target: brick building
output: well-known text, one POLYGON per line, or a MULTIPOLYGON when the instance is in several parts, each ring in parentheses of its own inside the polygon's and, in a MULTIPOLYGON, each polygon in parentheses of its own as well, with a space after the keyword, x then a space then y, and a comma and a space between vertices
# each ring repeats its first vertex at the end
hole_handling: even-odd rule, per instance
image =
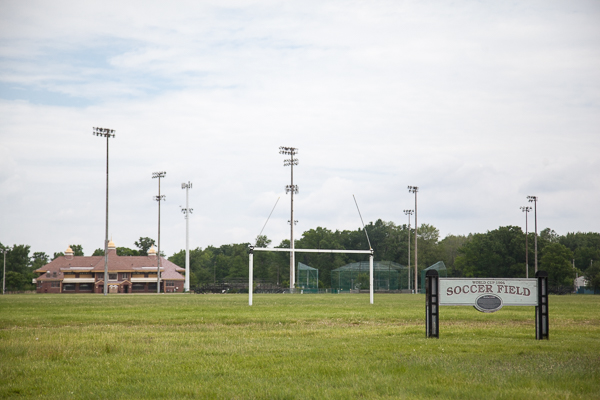
MULTIPOLYGON (((103 293, 104 281, 104 256, 74 256, 70 246, 65 252, 64 256, 59 257, 34 272, 40 275, 35 279, 37 293, 103 293)), ((116 247, 112 240, 108 243, 108 293, 157 293, 157 256, 156 251, 153 246, 148 252, 148 256, 117 256, 116 247)), ((184 278, 185 269, 161 257, 161 293, 183 292, 184 278)))

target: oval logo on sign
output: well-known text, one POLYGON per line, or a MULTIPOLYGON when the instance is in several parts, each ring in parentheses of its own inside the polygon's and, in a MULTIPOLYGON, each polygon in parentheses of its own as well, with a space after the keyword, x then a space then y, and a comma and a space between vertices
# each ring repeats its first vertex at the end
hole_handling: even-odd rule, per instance
POLYGON ((489 294, 480 296, 476 299, 474 307, 479 311, 483 312, 487 312, 489 313, 497 311, 502 308, 503 302, 502 304, 502 300, 499 296, 492 294, 489 294))

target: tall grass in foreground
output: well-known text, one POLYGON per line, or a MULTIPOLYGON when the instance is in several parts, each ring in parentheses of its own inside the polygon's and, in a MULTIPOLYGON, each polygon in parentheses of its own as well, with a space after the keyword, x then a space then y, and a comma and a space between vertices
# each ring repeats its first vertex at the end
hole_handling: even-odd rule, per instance
POLYGON ((424 295, 375 295, 375 305, 369 305, 368 295, 330 295, 254 295, 254 307, 247 306, 247 295, 18 295, 0 297, 0 398, 271 398, 436 398, 547 399, 600 398, 600 296, 551 296, 550 301, 550 341, 536 341, 532 307, 507 307, 494 314, 482 314, 469 307, 441 307, 440 339, 426 339, 424 332, 424 295))

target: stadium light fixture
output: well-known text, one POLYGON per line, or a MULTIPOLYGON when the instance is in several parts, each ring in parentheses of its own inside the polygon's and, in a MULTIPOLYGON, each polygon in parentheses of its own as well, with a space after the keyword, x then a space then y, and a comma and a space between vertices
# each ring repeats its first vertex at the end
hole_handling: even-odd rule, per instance
POLYGON ((160 293, 160 289, 161 275, 160 270, 161 264, 160 241, 161 236, 160 235, 160 215, 161 215, 160 211, 161 207, 160 206, 162 201, 166 199, 166 195, 161 195, 160 180, 166 176, 166 172, 162 171, 163 172, 155 172, 151 175, 153 179, 158 178, 158 195, 153 198, 158 202, 158 243, 157 266, 157 293, 160 293))
POLYGON ((105 228, 104 259, 104 266, 103 293, 106 297, 108 289, 108 234, 109 212, 109 138, 115 138, 115 130, 107 128, 93 127, 93 135, 102 137, 106 137, 106 207, 105 228))
POLYGON ((528 206, 521 206, 520 208, 524 213, 525 211, 526 219, 526 233, 525 240, 526 270, 526 278, 528 278, 528 213, 532 208, 528 206))
POLYGON ((414 212, 414 210, 404 210, 404 214, 408 215, 408 267, 407 265, 409 273, 408 286, 408 290, 410 290, 410 238, 411 216, 414 212))
POLYGON ((417 200, 418 186, 408 186, 408 191, 415 194, 415 210, 414 208, 415 216, 415 241, 414 245, 415 249, 414 254, 415 252, 414 281, 414 293, 417 294, 418 292, 418 253, 417 249, 418 239, 417 241, 418 236, 417 209, 417 200))
POLYGON ((294 241, 294 226, 297 222, 294 218, 293 196, 299 192, 299 188, 298 185, 294 185, 293 176, 293 166, 298 164, 298 159, 293 157, 298 153, 298 148, 281 146, 279 148, 279 153, 291 157, 288 159, 284 159, 284 166, 291 166, 291 184, 286 186, 286 194, 291 193, 291 216, 289 221, 290 225, 290 247, 292 250, 290 253, 290 289, 294 289, 295 279, 295 254, 294 250, 295 246, 294 241))
POLYGON ((188 181, 188 183, 182 183, 182 189, 186 189, 186 207, 181 210, 185 216, 186 222, 186 251, 185 268, 186 272, 185 275, 184 288, 184 292, 188 292, 190 290, 190 286, 189 255, 189 216, 193 211, 193 209, 189 208, 189 191, 192 187, 192 183, 188 181))
POLYGON ((536 196, 527 196, 528 201, 534 203, 535 228, 534 244, 535 260, 535 271, 537 274, 538 268, 538 262, 537 241, 537 205, 538 197, 536 196))

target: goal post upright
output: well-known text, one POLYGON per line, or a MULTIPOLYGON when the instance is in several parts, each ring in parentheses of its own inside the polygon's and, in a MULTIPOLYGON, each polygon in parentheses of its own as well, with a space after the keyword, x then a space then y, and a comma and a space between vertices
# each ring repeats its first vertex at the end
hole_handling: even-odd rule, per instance
POLYGON ((374 251, 370 250, 369 264, 370 278, 370 304, 373 304, 374 290, 373 285, 373 258, 374 260, 373 252, 374 251))
POLYGON ((254 247, 250 245, 249 254, 249 288, 248 293, 249 291, 249 306, 252 306, 253 296, 253 253, 254 247))

